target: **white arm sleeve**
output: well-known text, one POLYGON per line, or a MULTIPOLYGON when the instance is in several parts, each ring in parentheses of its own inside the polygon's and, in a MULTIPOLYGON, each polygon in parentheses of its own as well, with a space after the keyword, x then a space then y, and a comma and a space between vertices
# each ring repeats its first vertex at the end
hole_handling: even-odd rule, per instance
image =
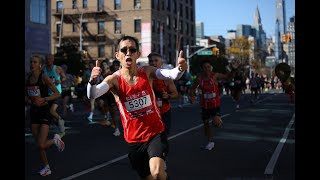
POLYGON ((103 82, 97 85, 91 85, 89 82, 87 85, 87 97, 90 99, 95 99, 99 97, 107 92, 108 92, 109 88, 110 88, 108 84, 105 82, 103 82))
POLYGON ((169 80, 169 79, 173 80, 177 80, 181 78, 184 73, 184 71, 179 71, 178 67, 176 67, 170 70, 168 69, 157 69, 155 73, 157 78, 163 80, 169 80))

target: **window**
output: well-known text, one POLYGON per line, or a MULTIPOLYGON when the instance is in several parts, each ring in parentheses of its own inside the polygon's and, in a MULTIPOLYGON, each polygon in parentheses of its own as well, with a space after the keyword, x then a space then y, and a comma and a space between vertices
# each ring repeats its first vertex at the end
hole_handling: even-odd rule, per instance
POLYGON ((183 30, 183 25, 182 20, 180 20, 179 25, 179 30, 183 31, 184 29, 183 30))
POLYGON ((88 27, 88 23, 86 22, 82 22, 82 31, 86 31, 88 27))
POLYGON ((152 32, 155 32, 155 21, 156 20, 152 19, 152 32))
POLYGON ((141 7, 141 0, 134 0, 134 8, 136 9, 140 9, 141 7))
POLYGON ((121 0, 114 0, 114 9, 117 10, 121 9, 121 0))
POLYGON ((59 36, 60 35, 61 25, 62 24, 56 24, 56 28, 57 36, 59 36))
POLYGON ((194 36, 194 25, 192 25, 191 28, 191 36, 194 36))
POLYGON ((74 23, 72 25, 72 32, 77 32, 77 25, 78 24, 74 23))
POLYGON ((121 20, 115 20, 115 34, 121 34, 121 20))
POLYGON ((164 12, 165 9, 165 4, 164 0, 161 0, 161 7, 164 12))
POLYGON ((98 48, 98 57, 100 58, 104 58, 105 56, 105 46, 103 45, 99 45, 98 48))
POLYGON ((137 32, 141 32, 141 19, 135 19, 134 22, 134 30, 137 34, 137 32))
POLYGON ((160 7, 159 6, 159 0, 152 0, 152 9, 158 9, 158 11, 160 7))
POLYGON ((83 8, 87 8, 87 0, 83 0, 83 8))
POLYGON ((166 28, 165 23, 161 23, 162 27, 162 29, 163 35, 165 32, 165 28, 166 30, 165 26, 166 28))
POLYGON ((166 0, 166 7, 167 11, 169 11, 170 13, 171 7, 171 0, 166 0))
POLYGON ((189 24, 186 24, 186 34, 189 34, 189 24))
POLYGON ((185 10, 185 16, 187 20, 189 17, 189 9, 186 5, 185 10))
POLYGON ((76 9, 77 7, 77 0, 72 0, 72 9, 76 9))
POLYGON ((63 6, 63 2, 61 1, 57 1, 56 4, 56 11, 57 13, 61 13, 62 11, 63 6))
POLYGON ((167 17, 166 24, 168 29, 171 29, 171 20, 169 14, 167 17))
POLYGON ((157 21, 156 27, 157 29, 157 33, 160 33, 160 21, 157 21))
POLYGON ((45 0, 31 0, 30 7, 30 21, 35 23, 46 24, 47 24, 47 1, 45 0))
POLYGON ((104 9, 104 0, 98 0, 98 11, 103 11, 104 9))
POLYGON ((104 21, 98 21, 98 34, 104 34, 105 21, 104 23, 104 21))
POLYGON ((177 9, 177 4, 176 0, 174 0, 173 3, 173 11, 176 15, 177 9))
POLYGON ((180 12, 180 17, 183 17, 183 4, 180 4, 180 10, 179 8, 180 12))

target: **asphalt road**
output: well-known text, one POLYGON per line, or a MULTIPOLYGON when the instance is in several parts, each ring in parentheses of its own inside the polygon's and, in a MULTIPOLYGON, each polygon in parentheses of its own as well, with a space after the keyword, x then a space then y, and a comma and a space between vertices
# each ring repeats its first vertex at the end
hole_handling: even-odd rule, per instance
MULTIPOLYGON (((241 101, 239 110, 235 110, 235 105, 230 96, 223 96, 222 101, 223 127, 214 129, 215 143, 214 149, 210 151, 200 148, 207 143, 203 133, 203 127, 200 118, 200 108, 198 103, 191 105, 186 105, 182 108, 177 108, 177 102, 173 102, 171 133, 169 137, 170 150, 167 163, 168 171, 171 180, 257 180, 261 179, 286 180, 295 180, 295 106, 288 103, 288 95, 273 92, 260 95, 258 101, 253 104, 249 102, 248 96, 244 96, 241 101)), ((41 177, 36 173, 39 169, 39 156, 28 127, 25 131, 25 179, 29 180, 46 179, 112 180, 139 180, 136 172, 131 169, 127 155, 127 145, 122 136, 116 137, 112 135, 113 129, 109 127, 100 125, 101 116, 97 115, 95 119, 96 123, 91 124, 85 119, 87 115, 83 106, 78 103, 74 105, 79 111, 74 113, 66 120, 67 134, 63 139, 66 145, 64 152, 58 152, 54 146, 48 150, 47 154, 52 172, 51 176, 41 177)), ((53 125, 50 131, 49 138, 53 137, 56 128, 53 125)))

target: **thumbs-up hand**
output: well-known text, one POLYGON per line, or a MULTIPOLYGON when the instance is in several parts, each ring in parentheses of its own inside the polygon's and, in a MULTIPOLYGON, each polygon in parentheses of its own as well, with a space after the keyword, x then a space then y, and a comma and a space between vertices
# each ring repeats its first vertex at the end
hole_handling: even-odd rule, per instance
POLYGON ((179 54, 178 61, 178 65, 180 70, 182 71, 186 71, 188 67, 187 61, 184 59, 183 55, 183 51, 181 50, 179 54))
POLYGON ((101 69, 98 65, 98 60, 96 60, 96 66, 92 69, 91 74, 90 81, 95 81, 99 75, 100 75, 102 70, 101 69))

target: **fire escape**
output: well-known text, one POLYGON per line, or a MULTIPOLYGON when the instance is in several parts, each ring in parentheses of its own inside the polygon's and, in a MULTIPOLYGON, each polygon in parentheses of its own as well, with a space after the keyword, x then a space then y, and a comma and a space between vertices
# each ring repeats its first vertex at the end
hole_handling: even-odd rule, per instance
POLYGON ((81 8, 76 4, 71 8, 57 8, 52 14, 55 18, 60 20, 61 24, 56 28, 56 32, 53 32, 52 36, 55 37, 56 44, 58 44, 58 49, 61 47, 70 45, 78 47, 78 51, 82 56, 82 60, 91 60, 98 57, 93 57, 90 52, 90 47, 98 46, 99 44, 112 45, 117 38, 113 33, 109 33, 105 28, 97 28, 97 30, 91 26, 98 27, 98 22, 101 21, 105 22, 110 21, 114 21, 117 15, 111 10, 102 4, 94 7, 81 8), (64 27, 65 25, 72 26, 71 30, 64 27))

